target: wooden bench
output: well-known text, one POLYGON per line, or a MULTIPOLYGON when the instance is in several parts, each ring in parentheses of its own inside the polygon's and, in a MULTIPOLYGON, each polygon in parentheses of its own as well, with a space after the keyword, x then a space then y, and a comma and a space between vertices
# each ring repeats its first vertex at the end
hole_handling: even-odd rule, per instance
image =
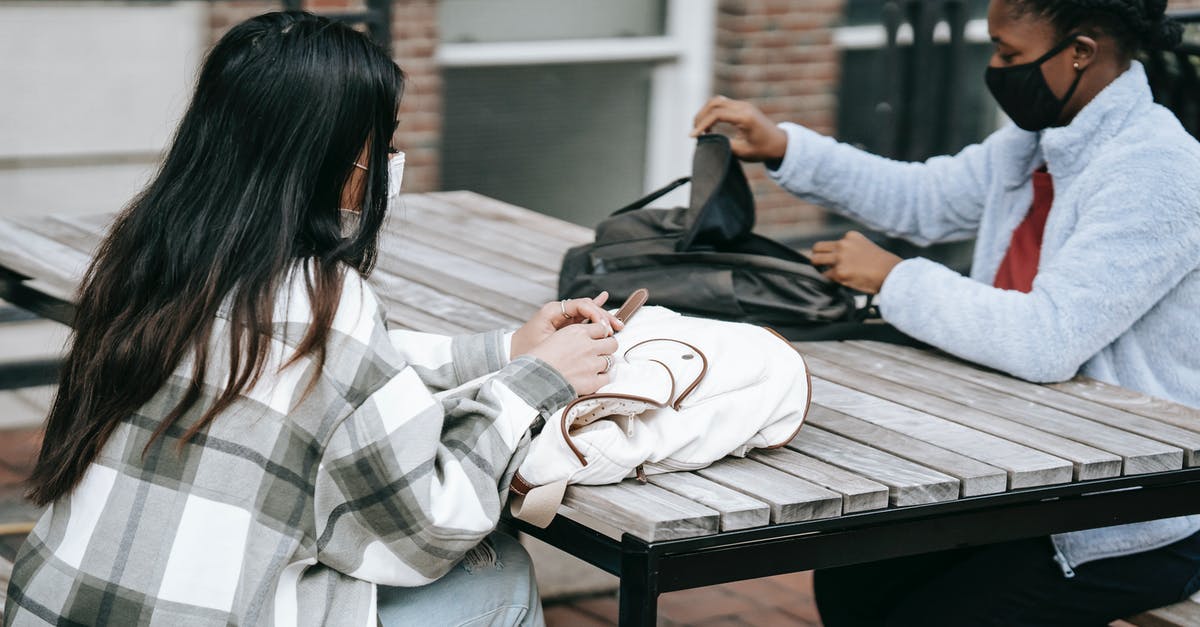
POLYGON ((1140 627, 1193 627, 1200 626, 1200 604, 1195 600, 1189 599, 1179 603, 1143 613, 1126 619, 1124 621, 1140 627))

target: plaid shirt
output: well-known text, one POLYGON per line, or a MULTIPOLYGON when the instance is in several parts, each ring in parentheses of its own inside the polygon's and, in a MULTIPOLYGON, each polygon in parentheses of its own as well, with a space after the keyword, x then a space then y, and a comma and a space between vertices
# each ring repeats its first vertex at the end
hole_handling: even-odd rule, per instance
MULTIPOLYGON (((153 399, 118 427, 76 489, 48 508, 15 560, 4 624, 227 625, 376 625, 375 585, 418 586, 438 579, 496 526, 512 472, 523 458, 531 424, 542 414, 550 415, 574 396, 570 387, 553 369, 528 356, 507 363, 507 339, 501 331, 453 338, 405 331, 388 332, 378 299, 355 272, 349 271, 329 342, 327 361, 312 390, 304 396, 314 366, 306 359, 279 371, 311 321, 303 281, 289 281, 278 309, 266 376, 177 454, 179 437, 213 400, 225 377, 214 373, 204 400, 142 455, 149 436, 180 399, 190 381, 191 364, 185 363, 153 399)), ((211 365, 228 363, 227 325, 221 317, 213 333, 211 365)))

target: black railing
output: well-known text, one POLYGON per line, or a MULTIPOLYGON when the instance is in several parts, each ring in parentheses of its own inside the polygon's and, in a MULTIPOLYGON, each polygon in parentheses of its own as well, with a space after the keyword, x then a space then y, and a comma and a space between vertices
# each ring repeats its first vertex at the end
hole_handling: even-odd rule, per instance
POLYGON ((964 0, 887 0, 882 7, 882 19, 886 32, 887 42, 883 61, 885 65, 883 98, 876 107, 881 132, 873 149, 880 154, 899 159, 918 160, 956 150, 969 140, 962 134, 964 67, 968 2, 964 0), (940 21, 948 25, 947 51, 940 51, 934 35, 940 21), (899 40, 900 27, 906 23, 911 27, 912 43, 903 47, 899 40))
MULTIPOLYGON (((320 13, 326 17, 352 24, 364 24, 371 38, 386 50, 391 51, 391 34, 392 0, 365 0, 365 10, 335 13, 320 13)), ((303 0, 281 0, 284 10, 303 10, 303 0)))
MULTIPOLYGON (((880 119, 875 144, 867 147, 878 154, 905 160, 922 160, 932 156, 957 151, 965 144, 981 138, 964 136, 965 116, 970 114, 964 98, 966 81, 983 79, 976 71, 983 68, 964 68, 967 47, 965 32, 968 19, 969 0, 885 0, 881 7, 881 18, 887 34, 884 81, 875 110, 880 119), (897 36, 905 23, 912 29, 912 43, 902 45, 897 36), (935 31, 941 21, 949 28, 945 41, 935 41, 935 31)), ((1156 51, 1141 55, 1156 101, 1171 109, 1194 137, 1200 134, 1200 11, 1171 13, 1188 27, 1185 43, 1173 51, 1156 51)))
POLYGON ((1187 26, 1184 43, 1174 51, 1160 51, 1143 55, 1143 59, 1154 96, 1156 101, 1172 110, 1187 130, 1195 137, 1200 138, 1200 10, 1172 14, 1187 26))
MULTIPOLYGON (((966 29, 972 11, 979 15, 975 0, 882 0, 877 6, 886 34, 886 43, 875 76, 879 77, 873 93, 864 94, 873 105, 873 119, 855 118, 864 128, 845 128, 838 134, 877 154, 908 161, 920 161, 936 155, 954 153, 967 144, 981 140, 992 124, 983 118, 995 111, 989 97, 979 101, 975 88, 982 84, 982 66, 972 67, 985 57, 976 50, 981 43, 966 41, 966 29)), ((1170 13, 1186 25, 1185 43, 1174 51, 1154 51, 1141 55, 1156 102, 1170 108, 1193 136, 1200 137, 1200 11, 1170 13)), ((943 244, 925 248, 863 229, 875 240, 903 257, 919 255, 932 258, 964 273, 970 266, 971 244, 967 242, 943 244)), ((863 228, 851 221, 833 217, 825 231, 813 235, 813 240, 836 236, 850 227, 863 228)), ((861 20, 865 2, 856 3, 861 20)))

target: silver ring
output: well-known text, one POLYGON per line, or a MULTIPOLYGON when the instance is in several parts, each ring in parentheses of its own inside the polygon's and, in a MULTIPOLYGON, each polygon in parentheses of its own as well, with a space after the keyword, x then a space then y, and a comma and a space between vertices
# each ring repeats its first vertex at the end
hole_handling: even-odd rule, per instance
POLYGON ((612 357, 606 353, 601 355, 606 361, 606 367, 599 373, 603 374, 608 373, 611 369, 614 363, 612 357))
POLYGON ((574 317, 570 315, 566 312, 565 306, 566 300, 564 299, 559 302, 562 315, 565 319, 570 319, 574 317))

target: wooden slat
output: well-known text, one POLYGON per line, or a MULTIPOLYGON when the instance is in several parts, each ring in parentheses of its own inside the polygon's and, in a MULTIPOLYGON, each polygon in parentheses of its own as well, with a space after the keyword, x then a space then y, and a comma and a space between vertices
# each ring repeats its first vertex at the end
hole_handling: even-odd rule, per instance
POLYGON ((438 318, 443 318, 469 330, 477 331, 511 326, 516 328, 524 320, 508 312, 498 312, 448 293, 446 290, 428 286, 394 274, 383 268, 377 268, 370 277, 370 281, 387 304, 400 303, 438 318))
POLYGON ((601 520, 648 542, 707 535, 718 531, 720 515, 715 510, 656 486, 629 480, 622 483, 598 486, 569 486, 564 496, 564 505, 587 516, 601 520))
POLYGON ((844 343, 812 342, 795 344, 805 355, 810 367, 817 376, 857 390, 878 395, 899 403, 1044 452, 1072 462, 1074 480, 1084 480, 1120 476, 1123 461, 1120 456, 1044 431, 932 394, 894 382, 886 377, 901 370, 876 358, 872 354, 862 355, 847 350, 844 343))
POLYGON ((1194 408, 1167 400, 1149 396, 1136 391, 1081 376, 1068 381, 1046 386, 1056 390, 1098 403, 1150 418, 1189 430, 1200 430, 1200 408, 1194 408))
MULTIPOLYGON (((513 299, 496 290, 484 288, 473 281, 467 281, 446 273, 419 266, 393 256, 381 254, 377 265, 378 269, 450 296, 455 300, 473 303, 498 314, 522 320, 527 319, 536 311, 539 306, 513 299)), ((547 290, 547 302, 554 294, 547 290)))
POLYGON ((1041 385, 1015 379, 1008 376, 973 368, 962 368, 959 361, 906 347, 900 347, 906 349, 897 353, 902 357, 907 356, 912 359, 920 358, 925 363, 931 363, 930 367, 1012 395, 1030 402, 1034 402, 1134 433, 1183 449, 1185 462, 1189 467, 1200 463, 1200 432, 1182 428, 1120 409, 1075 396, 1041 385))
POLYGON ((842 512, 842 496, 795 476, 749 459, 739 458, 726 458, 695 472, 702 477, 743 493, 770 506, 771 523, 775 524, 840 516, 842 512))
POLYGON ((460 236, 465 233, 471 234, 471 240, 495 252, 509 255, 545 269, 557 271, 560 266, 563 252, 572 244, 568 241, 551 239, 509 223, 500 223, 474 215, 458 206, 426 195, 404 196, 405 200, 403 212, 389 217, 390 225, 404 235, 412 226, 421 225, 429 230, 460 236))
POLYGON ((813 382, 813 400, 824 406, 969 457, 1007 471, 1009 487, 1018 488, 1069 482, 1073 472, 1073 466, 1070 462, 1047 454, 901 405, 814 377, 813 382))
POLYGON ((55 292, 52 296, 72 300, 90 260, 88 255, 70 246, 40 234, 26 226, 0 219, 0 266, 35 279, 55 292))
POLYGON ((761 526, 769 523, 771 510, 769 505, 734 490, 690 472, 674 472, 649 476, 648 481, 652 484, 711 508, 720 514, 720 530, 725 531, 761 526))
POLYGON ((527 259, 518 258, 512 254, 511 250, 503 251, 494 250, 479 239, 463 240, 452 231, 429 228, 423 224, 414 224, 399 228, 401 241, 412 239, 444 254, 460 256, 493 268, 499 269, 541 285, 555 286, 557 284, 559 264, 551 268, 535 264, 527 259))
POLYGON ((960 492, 959 481, 953 477, 812 426, 806 426, 786 447, 889 486, 889 505, 902 506, 953 500, 957 498, 960 492))
MULTIPOLYGON (((851 347, 858 345, 894 362, 897 376, 901 373, 912 380, 911 386, 967 404, 978 409, 1006 417, 1043 430, 1052 430, 1059 435, 1117 454, 1124 458, 1123 474, 1129 475, 1178 469, 1182 467, 1184 456, 1181 448, 1154 440, 1086 418, 1017 396, 1003 386, 985 385, 979 381, 981 376, 990 374, 971 366, 918 351, 910 355, 908 347, 851 342, 851 347)), ((1011 378, 994 375, 1016 386, 1024 383, 1011 378)))
POLYGON ((817 485, 824 487, 843 496, 843 513, 850 513, 885 508, 888 503, 888 487, 884 485, 796 451, 784 448, 770 450, 762 449, 750 451, 749 458, 802 478, 817 485))
POLYGON ((1200 604, 1190 598, 1181 602, 1168 606, 1145 612, 1125 619, 1129 623, 1141 627, 1195 627, 1200 624, 1200 604))
POLYGON ((903 434, 814 403, 806 420, 811 425, 859 442, 881 451, 915 462, 959 479, 961 491, 960 495, 965 497, 1002 492, 1008 488, 1008 473, 1004 470, 903 434))
POLYGON ((60 228, 58 236, 51 236, 59 241, 85 253, 91 258, 100 243, 107 234, 111 221, 115 218, 115 214, 93 214, 89 216, 67 216, 53 215, 42 217, 37 220, 48 226, 52 225, 60 228))
POLYGON ((115 211, 57 216, 62 219, 80 225, 87 230, 95 233, 99 236, 103 236, 109 231, 119 212, 115 211))
POLYGON ((521 303, 536 308, 549 301, 554 300, 555 292, 552 286, 535 283, 501 269, 494 268, 462 257, 451 256, 411 239, 404 240, 391 235, 381 237, 381 248, 378 266, 400 276, 429 285, 443 285, 466 297, 470 295, 481 304, 498 311, 519 307, 521 303))

